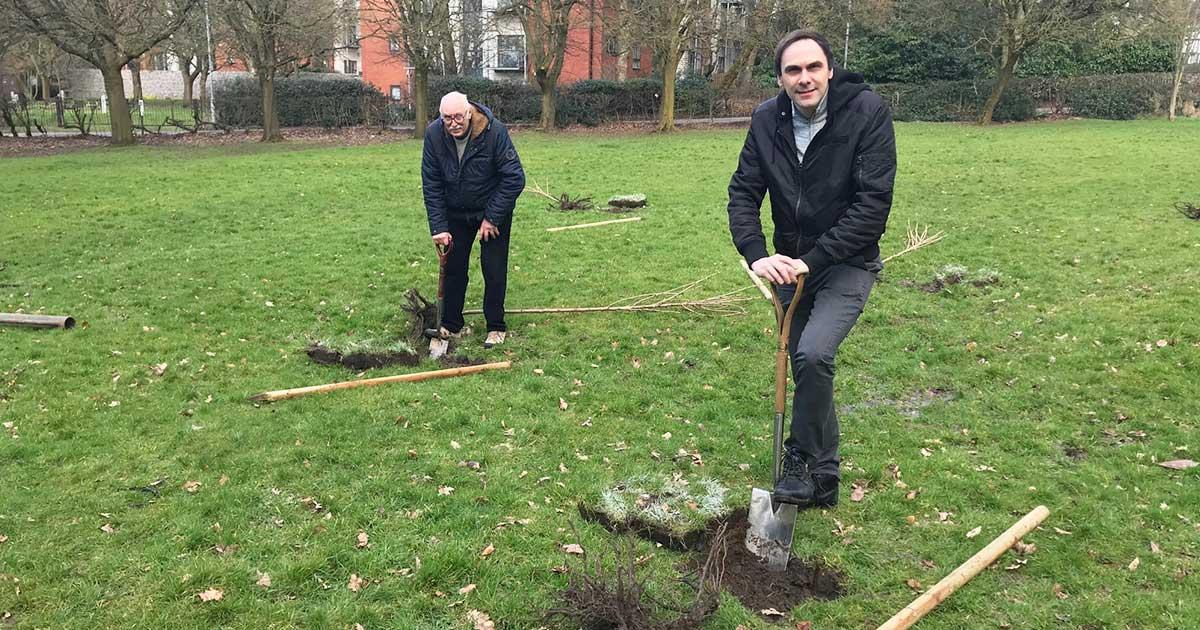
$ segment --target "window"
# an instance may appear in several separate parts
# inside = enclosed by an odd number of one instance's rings
[[[388,49],[389,53],[393,54],[397,54],[401,52],[401,45],[398,37],[394,35],[388,37]]]
[[[345,74],[357,75],[358,69],[358,64],[356,60],[345,59],[347,60],[343,60],[343,70]]]
[[[500,70],[524,70],[525,44],[523,35],[498,35],[497,40],[497,59],[495,69]]]
[[[392,101],[400,101],[403,99],[403,95],[402,86],[398,85],[392,85],[390,88],[390,97]]]
[[[637,71],[641,70],[641,47],[635,46],[632,51],[631,58],[631,69]]]
[[[606,35],[604,38],[604,49],[606,53],[611,56],[619,56],[618,42],[616,36]]]

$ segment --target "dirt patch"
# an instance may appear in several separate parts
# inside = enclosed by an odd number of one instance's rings
[[[1064,444],[1062,447],[1062,451],[1064,455],[1073,461],[1078,462],[1087,458],[1087,451],[1080,447],[1070,444]]]
[[[356,352],[347,354],[319,345],[311,345],[306,350],[307,355],[316,363],[327,365],[341,365],[359,371],[396,364],[410,366],[418,365],[421,357],[414,353],[387,352],[377,353]]]
[[[916,390],[902,400],[888,399],[870,399],[859,403],[844,405],[838,408],[838,414],[850,414],[861,410],[887,406],[894,407],[902,415],[914,419],[920,417],[922,410],[936,403],[944,403],[953,401],[957,397],[954,392],[939,388]]]
[[[772,608],[785,614],[800,603],[811,599],[830,600],[845,595],[845,576],[839,571],[825,565],[818,559],[791,558],[785,572],[770,572],[762,560],[747,550],[744,544],[745,536],[749,525],[746,511],[742,510],[730,515],[722,542],[726,552],[721,587],[740,601],[744,607],[756,613]],[[767,619],[778,619],[773,616]]]

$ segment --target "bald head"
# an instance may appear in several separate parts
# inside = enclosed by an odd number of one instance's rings
[[[446,129],[453,137],[460,138],[467,133],[471,114],[471,108],[467,96],[460,92],[449,92],[441,99],[440,108],[440,113]]]

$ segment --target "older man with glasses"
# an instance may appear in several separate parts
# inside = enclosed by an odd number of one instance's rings
[[[486,107],[472,102],[463,93],[451,92],[442,97],[439,117],[426,128],[422,165],[423,194],[432,238],[437,247],[449,248],[445,265],[444,308],[437,336],[431,340],[431,355],[444,354],[450,337],[459,335],[464,326],[463,309],[468,281],[468,269],[471,250],[476,236],[481,242],[481,261],[484,283],[483,309],[488,333],[483,346],[491,348],[504,342],[507,330],[504,315],[510,233],[516,199],[524,189],[525,175],[519,158],[505,126]]]

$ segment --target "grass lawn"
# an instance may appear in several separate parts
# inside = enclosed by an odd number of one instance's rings
[[[4,159],[0,170],[0,310],[72,315],[82,324],[70,331],[0,328],[0,422],[0,503],[0,627],[465,628],[467,610],[486,611],[500,628],[571,627],[542,617],[566,582],[564,543],[603,552],[614,536],[578,517],[574,504],[634,475],[677,472],[722,480],[733,503],[747,504],[751,485],[768,485],[773,351],[771,306],[754,300],[742,316],[683,314],[509,315],[510,342],[486,354],[479,331],[464,343],[469,355],[513,359],[514,369],[455,379],[346,391],[256,406],[245,399],[254,392],[353,379],[346,369],[312,364],[301,351],[310,339],[394,337],[408,326],[399,307],[409,286],[433,295],[438,276],[419,191],[419,142],[352,148],[277,146],[105,149],[53,157]],[[847,574],[847,596],[785,611],[820,628],[873,628],[916,596],[907,579],[927,588],[1039,503],[1051,509],[1028,557],[1005,556],[922,621],[919,628],[1184,628],[1200,624],[1200,469],[1166,470],[1155,462],[1195,458],[1200,390],[1200,225],[1171,208],[1179,199],[1200,203],[1194,160],[1200,121],[1022,123],[989,127],[898,124],[900,173],[885,254],[899,250],[907,222],[946,231],[944,242],[891,262],[838,360],[843,466],[842,505],[800,513],[794,551],[825,559]],[[645,192],[651,203],[640,222],[549,234],[545,227],[614,218],[604,213],[554,213],[534,194],[520,198],[512,243],[509,307],[600,305],[708,277],[697,298],[747,285],[726,229],[725,191],[744,131],[687,131],[669,136],[521,133],[514,137],[532,182],[574,196]],[[930,293],[917,289],[947,263],[999,271],[1000,284]],[[725,595],[710,628],[758,627],[759,616]],[[651,580],[664,584],[682,556],[641,542]],[[476,263],[467,307],[479,306],[481,287]],[[849,501],[851,483],[867,486],[862,502]],[[208,588],[223,591],[221,602],[199,601]],[[348,588],[352,575],[367,581],[357,593]],[[414,370],[374,369],[369,377]]]

